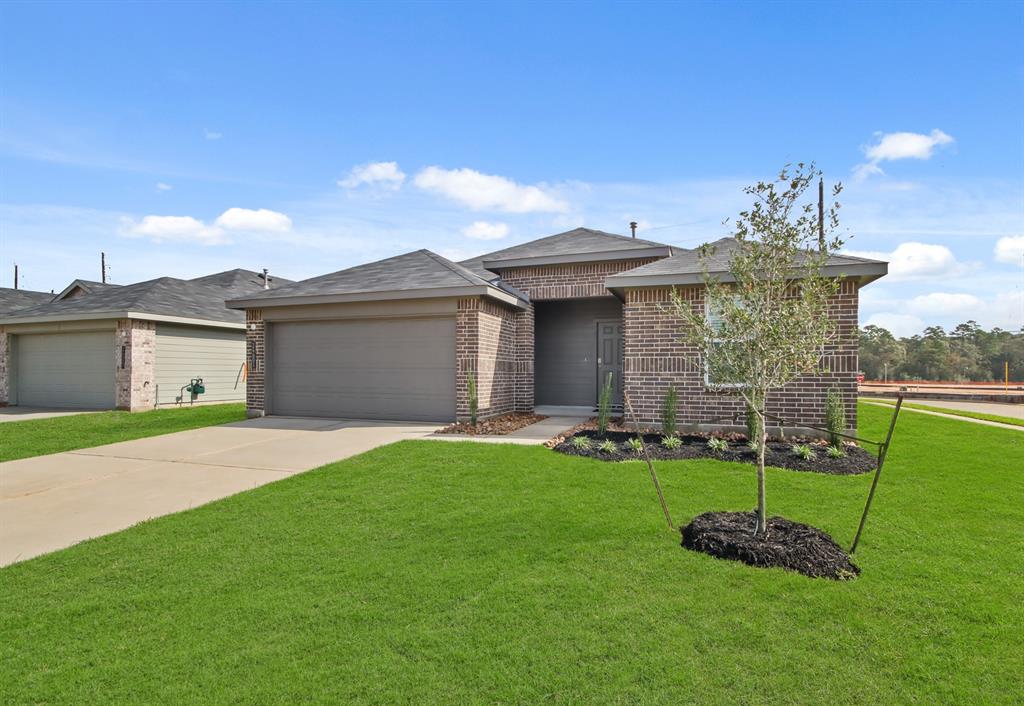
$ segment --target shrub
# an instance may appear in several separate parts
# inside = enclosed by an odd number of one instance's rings
[[[674,384],[670,384],[665,395],[662,412],[662,430],[665,437],[673,437],[677,431],[677,419],[678,393]]]
[[[619,449],[613,440],[603,440],[598,447],[598,451],[605,453],[614,453]]]
[[[752,449],[757,450],[762,440],[761,429],[761,424],[757,414],[752,406],[747,405],[745,418],[748,443]]]
[[[471,425],[475,428],[477,424],[478,408],[478,396],[475,376],[472,372],[468,374],[468,400]]]
[[[728,449],[728,443],[725,439],[717,437],[712,437],[708,439],[707,445],[710,450],[715,453],[720,453]]]
[[[643,445],[642,441],[638,438],[632,436],[624,445],[627,450],[631,451],[636,454],[641,454],[643,451]]]
[[[831,458],[841,458],[846,455],[845,451],[839,446],[831,445],[826,448],[826,454]]]
[[[791,447],[791,451],[797,456],[804,460],[810,460],[815,458],[815,453],[808,444],[796,444]]]
[[[586,450],[590,449],[592,445],[589,437],[580,435],[572,436],[571,443],[574,448],[582,450]]]
[[[845,407],[843,396],[840,390],[836,387],[833,387],[828,390],[826,401],[826,424],[829,434],[831,445],[836,447],[840,447],[842,440],[841,434],[846,432],[847,427]]]
[[[603,436],[606,432],[610,416],[613,393],[613,373],[609,372],[606,378],[605,384],[602,388],[599,400],[598,417],[598,435]]]
[[[682,440],[677,436],[664,436],[661,441],[662,446],[667,449],[672,450],[679,448],[682,444]]]

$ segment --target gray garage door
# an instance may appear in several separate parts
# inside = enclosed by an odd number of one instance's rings
[[[270,353],[268,357],[269,407],[272,414],[402,420],[449,421],[455,417],[455,322],[453,318],[428,318],[424,319],[387,319],[311,322],[281,322],[270,325]]]
[[[22,406],[66,408],[112,408],[115,404],[115,376],[113,338],[112,332],[90,332],[20,335],[16,337],[16,369],[17,403]]]

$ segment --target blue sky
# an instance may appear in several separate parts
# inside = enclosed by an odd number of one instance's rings
[[[165,275],[190,277],[233,267],[270,270],[297,279],[426,246],[455,260],[581,225],[623,233],[637,219],[642,237],[687,247],[727,234],[722,221],[746,206],[742,185],[773,175],[787,161],[817,161],[829,179],[845,182],[843,221],[851,250],[891,258],[893,274],[862,291],[862,322],[881,323],[904,335],[974,317],[985,326],[1024,326],[1024,11],[1022,4],[530,4],[9,4],[0,5],[0,286],[11,286],[13,262],[18,262],[25,288],[60,291],[74,277],[99,278],[99,251],[106,251],[113,281],[125,283]]]

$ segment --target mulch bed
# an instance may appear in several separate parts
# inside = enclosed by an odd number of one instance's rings
[[[475,427],[468,422],[455,423],[438,430],[437,434],[495,435],[504,435],[548,418],[546,416],[529,413],[516,412],[478,421]]]
[[[833,458],[826,455],[827,444],[821,440],[792,438],[783,441],[769,440],[765,453],[765,465],[799,471],[841,475],[856,475],[874,471],[878,462],[875,455],[859,446],[844,445],[845,457]],[[747,446],[745,438],[738,434],[727,436],[728,448],[719,452],[712,451],[707,444],[711,435],[691,434],[679,436],[683,444],[675,449],[667,449],[661,444],[662,435],[646,432],[643,437],[652,460],[682,460],[708,458],[753,464],[757,464],[757,452]],[[595,429],[581,428],[572,434],[556,439],[551,448],[563,454],[588,457],[606,461],[638,460],[643,457],[625,445],[628,439],[635,438],[635,433],[623,431],[609,431],[600,437]],[[813,458],[805,460],[792,451],[792,445],[807,443],[815,453]],[[579,449],[571,443],[574,436],[585,436],[591,439],[590,449]],[[616,452],[601,451],[597,447],[605,438],[616,443]]]
[[[767,531],[764,537],[755,537],[753,533],[757,515],[753,512],[709,512],[698,516],[687,526],[681,529],[683,547],[719,558],[739,561],[755,567],[779,567],[812,577],[845,580],[855,578],[860,572],[843,549],[838,546],[828,534],[816,528],[779,517],[769,517]]]

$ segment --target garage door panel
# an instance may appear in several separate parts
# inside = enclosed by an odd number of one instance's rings
[[[353,321],[285,322],[272,324],[270,334],[269,379],[271,391],[269,405],[273,414],[309,415],[409,420],[447,421],[455,417],[455,324],[452,318],[433,319],[388,319]]]
[[[17,403],[22,406],[66,408],[112,408],[115,403],[115,378],[113,336],[111,332],[89,332],[21,335],[16,336],[16,371]]]

